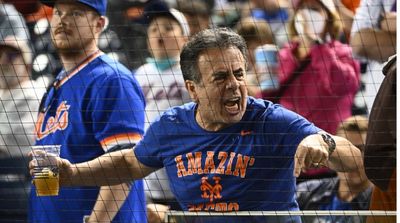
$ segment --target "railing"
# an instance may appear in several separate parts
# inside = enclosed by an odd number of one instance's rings
[[[227,219],[227,223],[232,219],[236,219],[240,222],[252,222],[253,220],[257,222],[329,222],[322,219],[348,218],[346,219],[353,219],[345,222],[353,222],[353,220],[357,222],[364,222],[366,217],[370,216],[377,217],[381,217],[393,220],[396,215],[396,211],[366,211],[362,210],[348,211],[327,211],[315,210],[307,211],[250,211],[228,212],[196,212],[174,211],[168,211],[165,216],[165,222],[170,223],[180,223],[203,222],[211,222],[216,220],[221,217]],[[218,222],[220,222],[220,218]]]

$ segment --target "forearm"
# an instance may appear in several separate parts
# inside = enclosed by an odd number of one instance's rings
[[[152,172],[153,170],[141,164],[136,158],[132,149],[123,150],[105,154],[93,160],[87,162],[71,165],[71,176],[66,179],[62,179],[64,186],[94,186],[115,185],[131,181],[136,179],[140,179]]]
[[[88,222],[111,222],[114,218],[118,212],[120,208],[124,203],[130,191],[130,186],[127,184],[121,184],[119,185],[109,186],[105,186],[101,187],[97,200],[90,217]]]
[[[330,156],[328,162],[328,167],[336,171],[341,172],[345,172],[352,171],[358,169],[363,168],[363,164],[361,151],[347,140],[344,138],[336,136],[332,136],[336,142],[336,148],[334,151]]]
[[[352,47],[355,54],[369,58],[377,61],[382,62],[386,61],[388,58],[396,53],[396,34],[374,29],[363,29],[353,35],[350,42]]]

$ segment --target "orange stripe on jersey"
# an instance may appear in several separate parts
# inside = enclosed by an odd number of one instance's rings
[[[58,88],[61,86],[75,75],[87,65],[92,61],[98,57],[99,56],[105,54],[99,50],[94,53],[90,55],[84,60],[76,67],[72,70],[69,73],[69,74],[62,79],[60,81],[56,82],[55,87]]]
[[[106,151],[112,147],[117,145],[120,144],[137,143],[142,137],[140,134],[136,133],[128,133],[126,134],[119,134],[107,137],[100,142],[103,149]]]

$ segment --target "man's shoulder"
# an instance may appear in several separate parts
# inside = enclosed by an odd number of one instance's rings
[[[191,102],[178,106],[174,106],[168,109],[160,116],[160,120],[168,120],[177,119],[177,118],[181,119],[185,118],[192,113],[194,114],[195,103]]]
[[[247,111],[256,116],[260,116],[267,117],[275,119],[281,117],[294,113],[286,109],[279,104],[275,104],[270,101],[261,99],[257,99],[249,96],[247,100]]]
[[[92,69],[95,70],[95,69],[99,72],[95,72],[100,75],[113,76],[129,77],[133,77],[132,73],[129,69],[119,62],[115,60],[104,54],[99,57],[94,61]]]

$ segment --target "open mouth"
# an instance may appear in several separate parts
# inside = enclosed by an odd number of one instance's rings
[[[241,97],[234,97],[229,99],[228,99],[224,101],[224,106],[226,111],[231,114],[234,115],[238,114],[240,111],[240,105]]]
[[[60,34],[69,35],[71,32],[63,28],[59,28],[57,29],[56,29],[54,33],[56,34],[54,35]]]
[[[158,44],[161,45],[165,44],[164,43],[164,40],[161,38],[158,39]]]

